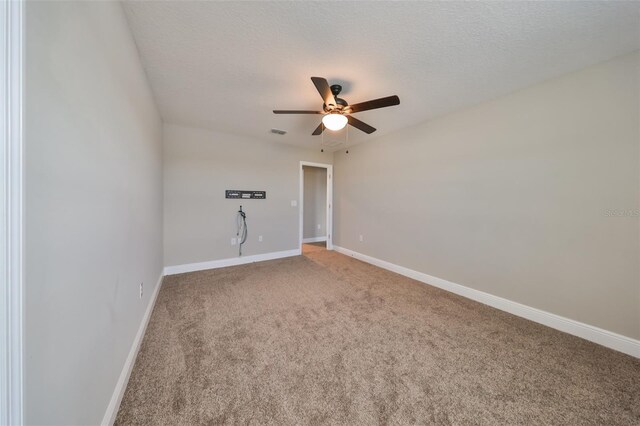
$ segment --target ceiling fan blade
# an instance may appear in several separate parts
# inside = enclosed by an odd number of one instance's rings
[[[368,134],[370,134],[376,131],[376,128],[373,127],[359,120],[354,117],[349,115],[348,117],[347,115],[348,123],[351,125]]]
[[[321,77],[311,77],[311,79],[319,93],[323,99],[326,106],[332,108],[336,106],[336,102],[330,87],[326,79]]]
[[[313,135],[319,135],[323,132],[324,128],[322,121],[314,131],[312,134]]]
[[[386,97],[368,101],[356,104],[350,105],[348,108],[350,113],[355,113],[375,109],[398,105],[400,104],[400,100],[398,96],[395,95]]]
[[[273,110],[274,115],[275,114],[322,114],[325,112],[318,111],[298,110]]]

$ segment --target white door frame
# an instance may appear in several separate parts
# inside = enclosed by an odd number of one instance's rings
[[[23,12],[24,4],[22,0],[4,1],[0,4],[0,424],[23,425],[23,221],[23,133],[22,129],[23,81]]]
[[[333,192],[332,188],[333,170],[333,166],[330,164],[317,163],[305,161],[300,161],[299,196],[299,247],[300,253],[302,252],[303,236],[304,206],[304,173],[303,166],[322,168],[327,169],[327,177],[326,212],[326,223],[327,237],[326,246],[327,250],[333,250],[332,238],[333,236],[332,226],[333,208]]]

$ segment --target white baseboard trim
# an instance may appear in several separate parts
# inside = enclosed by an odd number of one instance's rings
[[[338,252],[402,275],[432,286],[437,287],[512,314],[590,341],[640,359],[640,341],[590,325],[551,313],[477,290],[420,272],[334,245],[334,249]]]
[[[304,238],[302,241],[304,243],[324,242],[328,241],[327,240],[327,237],[325,236],[321,237]]]
[[[300,255],[301,251],[297,249],[275,252],[256,255],[246,256],[217,260],[195,263],[171,266],[166,266],[164,269],[164,275],[173,275],[177,274],[231,266],[264,261]]]
[[[101,423],[102,426],[110,426],[114,423],[121,403],[138,353],[158,295],[162,283],[163,275],[161,274],[149,302],[132,345],[113,393],[111,399]]]

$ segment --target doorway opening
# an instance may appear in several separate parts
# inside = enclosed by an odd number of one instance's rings
[[[299,240],[300,253],[325,249],[332,250],[332,165],[300,161],[300,168]]]

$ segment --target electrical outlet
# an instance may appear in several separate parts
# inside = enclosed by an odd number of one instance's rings
[[[321,230],[321,224],[318,224],[317,227],[318,230]]]
[[[143,284],[145,283],[141,282],[139,288],[139,298],[142,299],[143,295]]]
[[[232,246],[236,245],[237,240],[235,239],[237,238],[231,238],[231,244]]]
[[[297,205],[297,200],[291,200],[291,205],[292,207],[296,207]]]
[[[359,241],[362,242],[363,242],[363,235],[359,235]]]
[[[263,241],[263,237],[261,234],[258,238],[258,241],[261,242]]]

